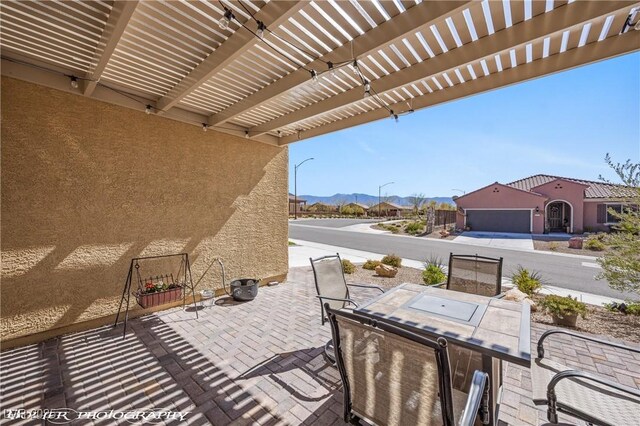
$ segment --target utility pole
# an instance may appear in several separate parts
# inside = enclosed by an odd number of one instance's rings
[[[378,200],[379,198],[378,209],[379,217],[381,217],[381,189],[386,186],[392,184],[394,184],[394,182],[389,182],[379,186],[379,195]]]
[[[297,219],[297,171],[300,166],[304,163],[311,160],[315,160],[314,159],[313,157],[306,159],[299,163],[294,166],[294,220]]]

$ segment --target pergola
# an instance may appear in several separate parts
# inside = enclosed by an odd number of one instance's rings
[[[497,0],[493,1],[248,1],[1,1],[2,74],[198,125],[280,146],[380,119],[400,117],[416,110],[639,50],[640,44],[638,1]]]

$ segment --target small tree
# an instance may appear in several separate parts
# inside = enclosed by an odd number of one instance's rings
[[[422,193],[415,193],[408,197],[408,200],[411,205],[413,209],[414,214],[419,217],[420,217],[420,213],[424,206],[426,201],[426,196]]]
[[[607,280],[610,287],[619,291],[640,293],[640,168],[640,164],[635,164],[628,160],[624,163],[614,163],[608,153],[604,159],[615,171],[622,181],[630,190],[624,194],[624,208],[619,212],[609,208],[609,213],[618,219],[618,223],[614,226],[615,232],[609,236],[609,244],[613,249],[597,260],[603,271],[596,278]]]

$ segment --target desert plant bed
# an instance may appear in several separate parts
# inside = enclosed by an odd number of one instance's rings
[[[603,307],[591,305],[587,305],[586,319],[579,318],[575,331],[599,335],[605,335],[631,342],[640,343],[640,316],[628,315],[618,312],[612,312]],[[390,289],[405,282],[419,284],[423,284],[422,270],[405,266],[398,269],[398,274],[393,278],[385,278],[377,276],[375,271],[363,269],[361,263],[356,265],[355,273],[346,276],[347,283],[367,283],[379,286],[385,289]],[[532,312],[532,321],[538,323],[554,326],[551,315],[545,313],[543,309]],[[538,305],[544,296],[534,294],[533,299]]]
[[[532,238],[534,247],[535,250],[574,254],[598,257],[612,250],[611,247],[606,244],[606,238],[603,242],[604,247],[603,250],[594,250],[589,248],[590,246],[587,242],[587,240],[596,238],[592,235],[576,235],[574,236],[583,238],[583,248],[581,249],[569,248],[569,244],[568,240],[552,240],[547,237],[539,237],[535,236]]]

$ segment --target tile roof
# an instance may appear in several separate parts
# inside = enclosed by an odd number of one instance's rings
[[[623,185],[577,179],[550,175],[538,174],[506,184],[507,185],[522,190],[529,191],[533,188],[555,180],[560,179],[589,186],[585,190],[585,198],[614,198],[631,197],[636,195],[633,188]]]

